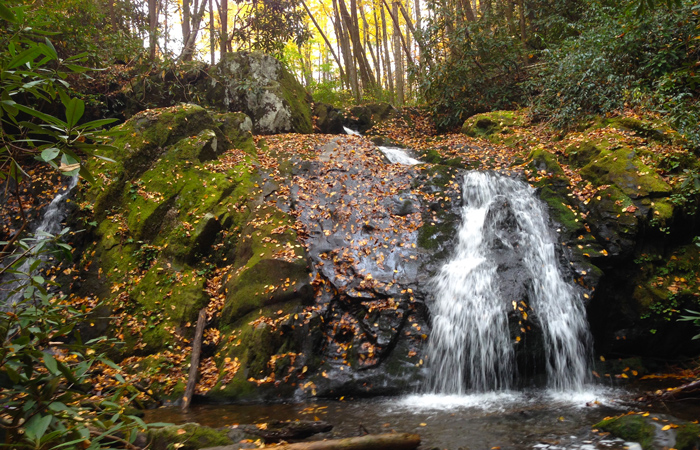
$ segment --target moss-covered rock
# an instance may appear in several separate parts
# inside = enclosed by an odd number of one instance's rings
[[[209,105],[228,111],[244,111],[252,120],[255,133],[270,134],[287,132],[312,133],[311,111],[311,97],[281,62],[271,56],[254,52],[238,52],[225,54],[220,62],[209,70],[209,83],[205,95]]]
[[[700,425],[679,420],[669,416],[642,414],[629,414],[621,416],[608,418],[593,426],[598,429],[609,432],[615,436],[624,440],[639,443],[644,450],[661,450],[669,448],[674,448],[680,450],[692,450],[697,448],[700,443]]]
[[[150,430],[148,433],[149,448],[155,450],[168,450],[172,448],[177,448],[181,450],[198,450],[204,448],[218,446],[230,445],[234,443],[228,436],[226,432],[207,427],[194,423],[187,423],[187,424],[164,427],[165,428]]]
[[[627,441],[636,442],[640,444],[644,450],[650,450],[654,449],[653,443],[655,432],[655,427],[646,420],[642,415],[632,414],[606,419],[594,425],[594,427],[611,433],[615,436]]]
[[[582,142],[577,142],[566,147],[565,153],[569,163],[570,164],[575,167],[580,168],[587,165],[600,154],[601,150],[594,141],[586,140]]]
[[[495,134],[509,134],[508,128],[522,125],[522,118],[513,111],[495,111],[491,112],[478,114],[471,117],[465,121],[461,129],[462,133],[472,137],[488,137]]]
[[[581,169],[581,175],[597,185],[614,184],[626,195],[631,198],[667,196],[671,194],[672,188],[652,169],[642,162],[633,149],[623,148],[610,152],[604,152],[597,158]]]

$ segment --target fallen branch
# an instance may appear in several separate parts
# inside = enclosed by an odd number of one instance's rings
[[[700,380],[695,380],[695,381],[685,384],[673,389],[662,392],[658,397],[660,399],[666,401],[670,401],[686,399],[700,399]]]
[[[366,436],[340,439],[298,443],[267,447],[263,448],[273,448],[276,450],[383,450],[414,450],[419,446],[421,441],[419,435],[415,434],[401,433],[403,434],[393,433],[391,434],[367,435]]]
[[[200,357],[203,337],[204,328],[206,324],[206,307],[200,310],[197,322],[194,341],[192,347],[192,353],[187,385],[184,394],[181,407],[183,411],[188,410],[195,389],[197,378]]]

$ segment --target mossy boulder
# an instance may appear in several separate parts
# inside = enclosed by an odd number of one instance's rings
[[[313,106],[313,113],[315,120],[316,131],[325,134],[343,134],[344,132],[343,126],[344,116],[343,111],[338,109],[331,105],[317,101]]]
[[[631,198],[650,197],[661,197],[671,195],[672,187],[667,183],[651,168],[642,162],[633,149],[627,148],[622,148],[611,152],[604,152],[580,170],[581,175],[597,185],[614,184],[626,195]]]
[[[461,129],[461,133],[473,137],[487,137],[494,134],[508,133],[508,127],[518,126],[522,125],[522,119],[513,111],[497,111],[478,114],[471,117],[465,121]]]
[[[669,416],[642,414],[628,414],[622,416],[607,418],[593,426],[598,429],[609,432],[615,436],[624,440],[639,443],[644,450],[660,450],[670,448],[674,448],[678,450],[694,450],[700,445],[700,425],[692,423],[681,421]]]
[[[177,448],[181,450],[198,450],[203,448],[219,446],[230,445],[234,443],[228,436],[226,431],[222,431],[207,427],[194,423],[185,423],[187,424],[170,426],[159,429],[154,429],[149,431],[147,436],[149,444],[149,448],[153,450],[168,450],[173,448]]]
[[[252,119],[254,132],[261,134],[272,134],[288,132],[312,133],[311,108],[311,97],[282,63],[270,55],[254,52],[235,52],[224,55],[220,62],[209,70],[209,85],[204,96],[210,106],[227,111],[242,111]]]
[[[242,152],[239,164],[229,169],[220,168],[219,155],[233,145],[227,136],[233,136],[241,146],[252,146],[252,137],[240,129],[245,117],[227,117],[218,122],[204,109],[195,105],[182,105],[139,113],[118,128],[122,133],[107,156],[117,161],[92,167],[101,176],[84,195],[85,204],[94,204],[96,226],[92,232],[92,242],[83,252],[83,262],[89,268],[79,294],[100,296],[112,309],[112,315],[122,317],[110,330],[126,343],[127,353],[149,354],[160,350],[173,343],[173,331],[196,319],[198,310],[210,300],[205,288],[212,261],[207,261],[215,242],[222,240],[222,232],[244,225],[248,213],[240,207],[248,202],[255,187],[251,177],[253,156]],[[235,119],[241,119],[236,130],[226,129]]]

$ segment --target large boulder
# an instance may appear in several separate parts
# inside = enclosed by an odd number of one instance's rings
[[[312,132],[311,115],[311,97],[282,63],[270,55],[254,52],[227,53],[220,62],[209,70],[209,78],[205,96],[209,105],[229,111],[242,111],[252,118],[254,132],[261,134],[272,134],[288,132],[308,133]]]

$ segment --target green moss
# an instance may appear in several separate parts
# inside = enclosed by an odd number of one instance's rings
[[[581,175],[597,185],[614,184],[629,197],[634,198],[649,196],[665,196],[670,194],[672,189],[654,170],[644,164],[637,156],[634,150],[627,148],[623,148],[598,157],[580,170]]]
[[[582,142],[578,142],[567,147],[565,151],[569,163],[575,167],[580,168],[588,164],[599,155],[601,150],[591,141],[587,140]]]
[[[653,442],[655,430],[655,426],[647,422],[643,416],[635,414],[616,417],[604,420],[594,425],[594,427],[609,432],[615,436],[627,441],[638,442],[644,450],[649,450],[653,449]]]
[[[568,190],[564,189],[557,189],[550,185],[541,187],[538,191],[539,197],[548,205],[551,218],[557,223],[561,225],[565,230],[572,234],[577,234],[584,231],[583,223],[579,220],[577,215],[572,209],[570,198],[567,196]]]
[[[229,343],[217,354],[217,361],[223,378],[225,374],[224,363],[226,359],[237,360],[240,364],[240,368],[233,378],[225,384],[221,381],[210,392],[218,399],[242,401],[263,399],[268,395],[279,395],[282,390],[293,390],[294,386],[275,387],[273,383],[265,383],[259,386],[254,382],[249,381],[250,378],[262,380],[274,373],[274,380],[281,380],[289,374],[290,354],[299,353],[302,343],[295,340],[300,337],[290,333],[285,334],[263,322],[255,321],[261,317],[278,317],[291,316],[300,310],[300,302],[289,302],[284,304],[265,307],[251,313],[240,319],[234,324],[229,324],[222,330],[224,341]]]
[[[510,132],[507,128],[515,126],[521,126],[523,123],[523,119],[517,111],[494,111],[475,115],[466,120],[461,129],[462,133],[472,137],[488,137],[497,134],[507,134]]]
[[[551,153],[542,149],[538,149],[532,151],[528,157],[531,160],[530,165],[535,169],[539,171],[544,171],[549,175],[562,178],[568,183],[568,180],[563,170],[559,164],[556,157]]]
[[[230,445],[234,442],[227,436],[226,432],[217,430],[194,423],[186,423],[188,424],[170,426],[159,429],[150,430],[148,434],[149,448],[153,450],[168,450],[175,447],[172,445],[177,445],[180,450],[198,450],[202,448]]]
[[[227,284],[227,295],[222,317],[223,323],[231,323],[248,313],[263,306],[288,302],[294,300],[302,301],[308,303],[313,300],[313,290],[309,284],[309,270],[304,260],[292,263],[280,260],[266,259],[261,259],[244,270]]]
[[[683,423],[675,430],[676,434],[676,442],[674,446],[677,450],[691,450],[700,448],[700,425],[692,423]]]
[[[288,104],[290,108],[292,125],[294,131],[300,133],[312,133],[313,129],[311,117],[312,116],[311,107],[311,97],[288,70],[282,65],[282,70],[279,76],[279,80],[282,94],[284,99]]]

